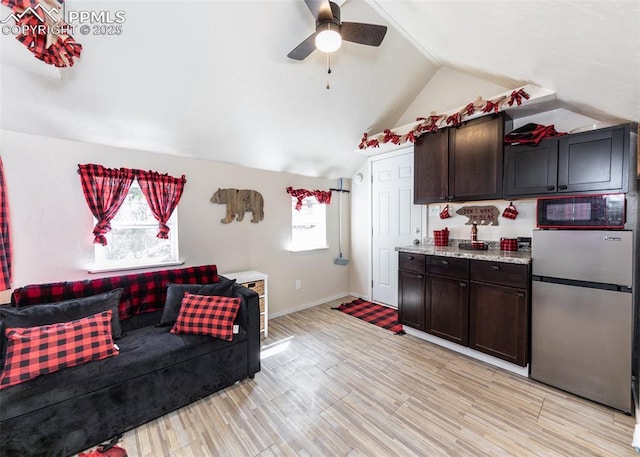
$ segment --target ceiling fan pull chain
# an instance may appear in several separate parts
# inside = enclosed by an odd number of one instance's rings
[[[328,73],[327,80],[326,89],[328,90],[330,89],[329,78],[329,77],[331,74],[332,73],[330,63],[330,53],[327,53],[327,69],[328,67],[327,75]]]

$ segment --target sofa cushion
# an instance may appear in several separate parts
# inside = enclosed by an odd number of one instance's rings
[[[236,334],[231,342],[200,335],[172,334],[169,327],[144,327],[129,332],[118,341],[119,355],[117,356],[70,368],[6,388],[1,392],[0,415],[3,421],[55,404],[109,387],[121,385],[132,379],[146,376],[154,372],[167,369],[186,360],[197,358],[211,352],[222,351],[236,344],[246,344],[247,333],[242,329]]]
[[[202,335],[206,335],[229,341],[233,340],[233,325],[240,306],[240,298],[231,298],[215,296],[204,296],[185,293],[177,320],[170,333],[182,333]]]
[[[91,316],[71,321],[41,326],[25,328],[6,328],[6,335],[8,342],[4,368],[0,376],[0,389],[28,381],[40,375],[46,375],[66,368],[117,355],[118,351],[114,345],[111,330],[111,323],[112,311],[108,310]]]
[[[178,284],[168,283],[167,295],[161,319],[159,325],[172,325],[176,322],[180,309],[182,301],[186,292],[199,295],[205,295],[209,296],[214,295],[228,297],[232,297],[232,289],[236,279],[231,280],[222,280],[217,283],[207,284],[203,285],[199,284]]]
[[[47,325],[75,320],[108,310],[112,310],[111,321],[111,331],[114,339],[122,337],[121,323],[118,314],[118,305],[123,289],[119,288],[111,291],[87,297],[52,303],[34,305],[21,308],[14,308],[6,306],[0,308],[0,359],[4,359],[6,350],[7,340],[4,329],[9,328],[23,328]]]

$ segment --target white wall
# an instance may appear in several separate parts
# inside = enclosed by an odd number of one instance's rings
[[[441,113],[466,105],[481,96],[486,100],[510,89],[500,86],[448,67],[441,67],[434,75],[398,121],[397,126],[401,126],[415,121],[417,117],[428,117],[432,112]]]
[[[178,209],[179,223],[179,249],[186,266],[216,263],[221,273],[245,270],[259,270],[269,275],[270,316],[279,315],[349,293],[349,268],[333,264],[338,252],[338,196],[335,192],[327,214],[329,249],[305,253],[289,252],[291,211],[289,195],[284,190],[288,187],[326,190],[337,187],[337,181],[261,170],[207,161],[56,139],[6,131],[2,131],[0,151],[4,165],[10,205],[13,242],[13,286],[44,282],[90,278],[109,274],[91,275],[87,272],[93,260],[92,216],[83,197],[77,167],[78,163],[96,163],[109,167],[123,167],[149,169],[175,176],[186,175],[187,183]],[[220,223],[225,214],[225,205],[210,203],[209,199],[217,188],[257,189],[264,197],[264,221],[252,224],[248,213],[243,222]],[[342,210],[345,215],[345,252],[349,253],[349,204]],[[301,280],[302,288],[295,291],[295,280]]]

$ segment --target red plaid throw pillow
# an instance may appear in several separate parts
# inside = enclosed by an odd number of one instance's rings
[[[240,298],[232,298],[217,296],[205,296],[185,293],[178,316],[177,320],[170,333],[183,333],[203,335],[207,335],[229,341],[233,340],[233,324],[239,309],[240,302]]]
[[[7,328],[5,332],[8,342],[5,365],[0,378],[0,389],[27,381],[43,374],[47,374],[90,361],[103,359],[118,354],[118,350],[114,346],[111,329],[111,319],[112,311],[109,310],[83,318],[66,322],[27,328]]]

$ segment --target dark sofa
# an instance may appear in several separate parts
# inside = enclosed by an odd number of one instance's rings
[[[66,456],[76,453],[222,389],[248,377],[253,378],[260,368],[259,302],[257,293],[239,285],[233,285],[231,295],[242,299],[235,323],[241,328],[230,342],[208,336],[170,333],[171,327],[158,327],[168,283],[189,284],[213,283],[225,278],[218,276],[215,265],[209,265],[91,280],[27,286],[14,291],[11,306],[21,307],[38,303],[49,303],[96,294],[118,288],[124,288],[118,308],[124,335],[115,341],[121,351],[117,356],[91,362],[52,373],[0,390],[0,455],[4,457],[23,456]]]

